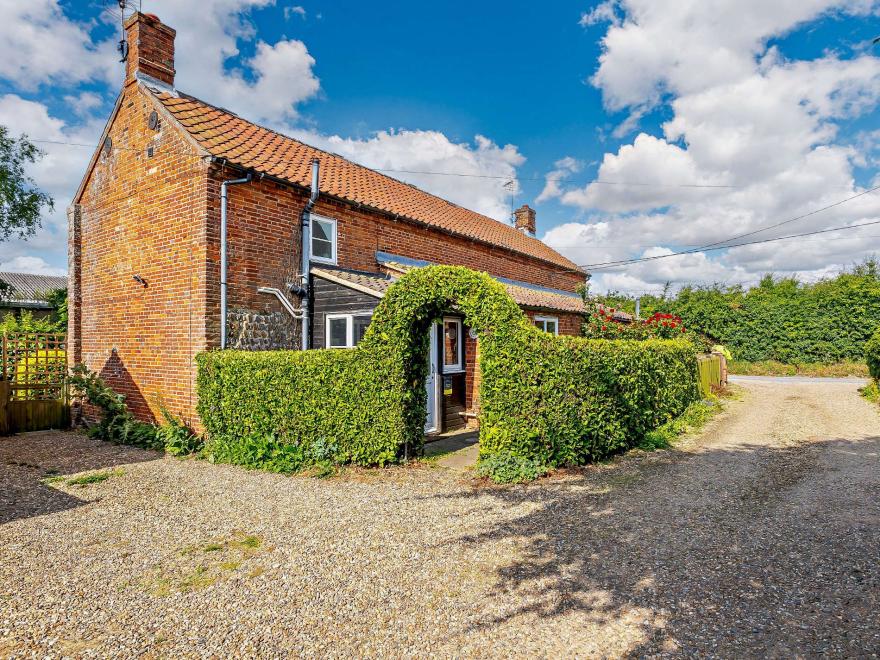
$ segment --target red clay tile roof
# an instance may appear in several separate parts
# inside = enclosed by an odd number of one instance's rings
[[[304,187],[310,187],[311,161],[317,157],[321,164],[319,185],[322,193],[418,221],[463,236],[506,248],[569,270],[581,271],[576,265],[542,242],[508,225],[464,208],[337,155],[323,151],[245,120],[232,113],[189,96],[150,90],[186,131],[212,156],[226,159],[233,164],[267,174]]]

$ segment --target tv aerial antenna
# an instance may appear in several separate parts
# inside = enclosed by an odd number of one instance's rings
[[[508,192],[509,200],[509,213],[510,221],[513,222],[514,214],[513,215],[514,194],[516,187],[516,179],[511,179],[504,183],[502,187]]]
[[[125,12],[129,4],[129,0],[118,0],[121,35],[120,41],[118,42],[117,49],[120,55],[120,62],[125,62],[127,59],[129,47],[128,43],[126,39],[124,24],[125,24]]]

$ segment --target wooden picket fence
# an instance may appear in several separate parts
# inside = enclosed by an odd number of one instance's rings
[[[67,344],[65,334],[39,333],[23,333],[3,336],[0,375],[0,434],[68,427],[70,423],[70,401],[67,378]]]

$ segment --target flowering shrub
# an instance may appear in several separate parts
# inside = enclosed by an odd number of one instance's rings
[[[592,314],[584,327],[584,336],[595,339],[618,339],[643,340],[655,338],[664,339],[685,338],[692,339],[680,318],[672,314],[657,312],[647,319],[626,323],[615,317],[616,310],[612,308],[601,308]]]

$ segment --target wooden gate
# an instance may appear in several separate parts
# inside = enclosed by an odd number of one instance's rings
[[[0,383],[0,433],[8,434],[17,432],[66,428],[70,425],[70,405],[67,378],[66,338],[64,334],[34,333],[24,333],[2,337],[2,379]]]

